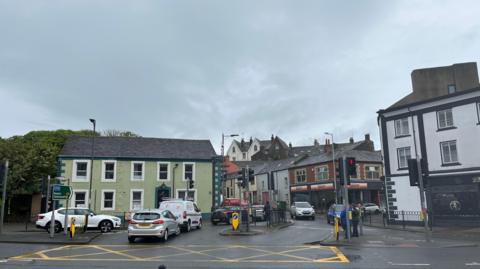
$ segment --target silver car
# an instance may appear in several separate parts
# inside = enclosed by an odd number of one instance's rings
[[[128,231],[128,241],[131,243],[135,242],[135,238],[139,238],[154,237],[164,239],[162,240],[167,241],[170,235],[176,235],[180,234],[180,229],[176,220],[176,217],[168,210],[144,210],[135,213],[132,218],[129,222]]]

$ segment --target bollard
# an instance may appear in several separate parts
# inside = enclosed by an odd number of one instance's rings
[[[70,238],[73,239],[75,235],[75,219],[76,218],[72,217],[70,223]]]
[[[334,230],[336,241],[340,240],[339,239],[339,223],[338,218],[335,217],[334,220],[335,224],[334,222]]]

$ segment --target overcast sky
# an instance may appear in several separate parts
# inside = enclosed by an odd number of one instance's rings
[[[0,137],[20,135],[32,130],[73,129],[91,129],[89,118],[95,118],[99,129],[130,130],[143,136],[156,137],[210,139],[218,151],[222,132],[267,139],[274,134],[295,145],[312,144],[314,137],[324,141],[324,131],[334,132],[337,142],[346,141],[352,135],[357,141],[369,132],[379,147],[376,111],[387,107],[411,91],[410,72],[414,69],[471,61],[478,62],[480,57],[480,36],[479,1],[314,1],[138,1],[51,1],[0,1]]]

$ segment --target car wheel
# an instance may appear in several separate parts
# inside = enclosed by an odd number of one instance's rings
[[[380,210],[378,209],[376,209],[375,212],[375,214],[380,214]]]
[[[177,226],[177,229],[175,234],[178,236],[179,234],[180,236],[181,231],[179,226]]]
[[[198,225],[197,224],[197,229],[201,229],[202,227],[202,221],[200,218]]]
[[[135,237],[133,237],[129,236],[128,239],[129,243],[134,243],[135,241]]]
[[[165,230],[163,238],[163,241],[166,242],[168,241],[168,230],[169,229]]]
[[[312,215],[311,220],[315,220],[315,216],[313,216]]]
[[[111,221],[105,220],[101,222],[100,221],[99,227],[101,232],[104,233],[111,232],[113,227],[113,225]]]
[[[59,233],[62,229],[60,222],[56,221],[55,220],[54,229],[54,233]],[[51,224],[49,221],[46,226],[48,234],[49,233],[50,233]]]
[[[189,220],[187,224],[187,229],[186,227],[188,233],[189,232],[191,231],[191,221]]]

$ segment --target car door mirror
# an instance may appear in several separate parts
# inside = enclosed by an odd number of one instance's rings
[[[96,215],[92,212],[90,213],[89,214],[90,217],[92,217]]]

